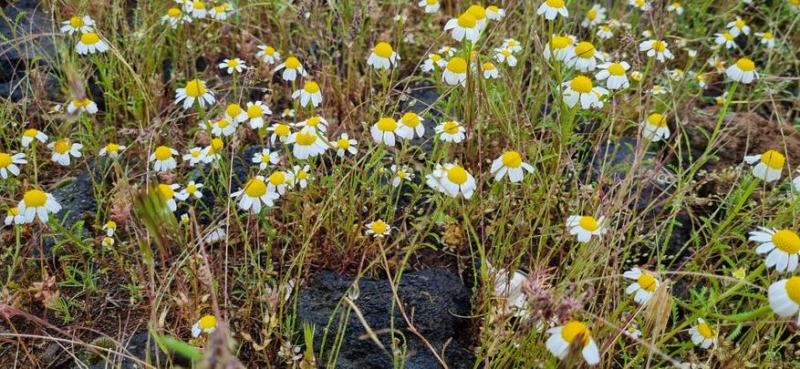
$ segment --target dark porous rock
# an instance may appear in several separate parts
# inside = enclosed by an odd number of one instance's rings
[[[433,151],[433,135],[436,126],[442,118],[442,114],[436,106],[440,96],[434,85],[423,83],[405,90],[405,98],[400,105],[400,111],[396,114],[398,119],[407,112],[413,112],[424,118],[422,123],[425,128],[426,134],[421,138],[416,136],[410,142],[411,145],[419,147],[425,154],[430,155]]]
[[[646,142],[640,142],[632,138],[622,138],[615,142],[607,142],[589,153],[585,161],[587,165],[582,178],[584,183],[598,185],[606,197],[618,196],[618,190],[625,189],[628,193],[624,198],[633,219],[642,224],[643,231],[647,232],[651,229],[659,229],[659,233],[652,243],[633,248],[637,252],[627,259],[626,263],[634,266],[645,265],[659,255],[661,264],[668,265],[686,256],[693,228],[691,219],[685,209],[674,209],[670,201],[675,189],[674,183],[676,176],[653,152],[645,152],[637,164],[636,154]]]
[[[456,276],[442,270],[424,270],[404,274],[397,288],[397,293],[405,311],[417,331],[440,353],[446,345],[444,359],[450,368],[472,368],[475,358],[469,349],[470,339],[468,328],[469,321],[463,317],[469,315],[470,303],[468,291]],[[358,294],[354,302],[363,318],[388,352],[384,351],[369,338],[364,338],[367,332],[354,310],[350,311],[336,364],[336,368],[393,368],[391,336],[392,318],[395,330],[402,334],[406,346],[405,367],[410,369],[423,368],[440,368],[439,362],[422,340],[410,331],[397,305],[392,313],[393,293],[388,281],[361,277],[358,284]],[[355,278],[324,271],[309,285],[300,291],[297,315],[299,319],[298,330],[306,324],[312,324],[316,327],[314,333],[314,347],[319,355],[326,327],[333,316],[332,322],[325,338],[324,356],[317,361],[324,364],[329,358],[340,325],[341,313],[347,310],[349,305],[341,300],[355,282]],[[396,334],[401,343],[403,338]]]
[[[91,158],[87,163],[86,168],[72,181],[51,191],[52,195],[63,208],[53,216],[65,229],[70,230],[80,221],[85,219],[91,221],[97,209],[97,203],[94,192],[94,185],[105,183],[110,177],[110,172],[107,167],[108,160]],[[48,237],[43,239],[45,257],[52,258],[52,249],[56,242],[54,238]],[[79,237],[91,237],[88,229],[83,228]]]
[[[191,361],[178,355],[168,355],[163,351],[159,349],[155,339],[146,330],[134,334],[121,343],[125,347],[113,347],[113,341],[101,338],[93,342],[94,345],[113,351],[113,353],[104,352],[100,354],[85,352],[77,358],[74,368],[87,368],[92,369],[111,368],[134,369],[148,367],[158,367],[191,366]]]
[[[51,34],[58,28],[37,1],[25,0],[3,8],[4,17],[0,19],[0,37],[11,41],[6,43],[0,43],[0,97],[18,101],[28,95],[32,94],[35,82],[28,74],[28,70],[35,68],[44,68],[44,73],[38,73],[44,78],[41,83],[48,87],[52,87],[51,75],[46,69],[46,65],[53,59],[55,51]],[[59,91],[47,89],[48,92]]]

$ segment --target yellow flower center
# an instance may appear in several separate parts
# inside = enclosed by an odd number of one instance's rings
[[[298,172],[296,176],[297,180],[304,180],[308,178],[308,174],[306,171],[302,170]]]
[[[337,140],[337,148],[342,149],[349,149],[351,145],[348,139],[342,138],[341,138]]]
[[[405,179],[407,178],[407,174],[405,170],[404,170],[401,169],[396,172],[397,177],[402,178],[400,179]]]
[[[274,133],[279,136],[288,136],[290,133],[290,128],[288,125],[282,124],[277,124],[275,127]],[[313,140],[310,141],[313,142]]]
[[[385,118],[381,118],[377,123],[377,126],[379,130],[386,132],[394,132],[397,128],[397,124],[395,120],[389,117],[383,117]]]
[[[648,116],[647,121],[652,125],[658,127],[666,127],[667,123],[667,121],[665,117],[658,113],[653,113]]]
[[[564,6],[564,1],[562,0],[546,0],[546,3],[548,7],[555,8],[563,8]]]
[[[703,322],[699,324],[698,324],[697,328],[699,333],[706,339],[713,339],[716,335],[716,334],[715,330],[710,327],[707,323]]]
[[[643,7],[645,4],[645,0],[635,0],[636,5],[639,7]]]
[[[490,62],[486,62],[482,64],[481,69],[487,71],[494,70],[495,68],[495,66]]]
[[[405,125],[409,127],[414,128],[418,126],[421,122],[421,121],[420,117],[416,114],[412,112],[406,112],[401,118],[401,122]]]
[[[239,64],[238,60],[234,59],[229,59],[229,61],[227,63],[228,67],[235,68],[239,66]]]
[[[172,155],[171,150],[166,146],[160,146],[156,148],[154,155],[157,160],[161,161],[169,159]]]
[[[65,138],[55,142],[54,146],[54,150],[59,154],[63,154],[69,151],[70,147],[71,147],[69,139]]]
[[[217,123],[219,128],[222,129],[226,128],[230,124],[228,120],[224,119],[222,119]]]
[[[25,193],[23,198],[24,204],[28,207],[39,207],[44,206],[47,200],[47,194],[40,190],[30,190]]]
[[[454,57],[448,62],[447,67],[448,71],[458,74],[462,74],[466,73],[467,68],[467,64],[466,60],[460,57]]]
[[[100,39],[98,34],[93,32],[89,32],[82,35],[81,36],[81,43],[88,45],[92,45],[97,43],[101,40]]]
[[[219,151],[223,148],[224,144],[224,142],[219,138],[213,138],[211,142],[211,146],[214,151]]]
[[[167,15],[172,18],[176,18],[180,17],[181,13],[181,10],[177,8],[173,7],[171,8],[169,8],[167,12]]]
[[[657,288],[657,283],[654,277],[646,273],[642,273],[638,278],[637,281],[640,287],[646,291],[652,292]]]
[[[372,231],[376,234],[384,234],[388,229],[388,225],[384,222],[381,220],[377,220],[372,223],[370,227]]]
[[[774,38],[773,34],[770,32],[764,32],[762,35],[763,39],[770,40]]]
[[[203,2],[199,1],[194,1],[192,4],[193,9],[198,10],[204,10],[205,8],[205,6]]]
[[[169,200],[173,198],[174,196],[174,192],[173,188],[169,185],[165,184],[159,184],[158,187],[158,191],[162,194],[165,199],[165,200]]]
[[[264,52],[266,55],[273,56],[275,52],[275,49],[273,48],[274,47],[268,46],[264,49]]]
[[[723,38],[727,40],[728,41],[732,41],[734,40],[734,36],[730,33],[728,32],[726,32],[722,34]]]
[[[116,228],[116,223],[113,221],[108,221],[105,226],[107,230],[108,229],[115,230]]]
[[[201,150],[199,149],[193,149],[190,151],[190,155],[194,158],[196,158],[200,156],[201,152]]]
[[[615,63],[610,65],[607,69],[610,74],[616,76],[621,76],[625,75],[625,70],[623,66],[619,63]]]
[[[187,83],[185,90],[186,95],[193,98],[197,98],[206,93],[206,89],[202,82],[197,79],[195,79],[188,82]]]
[[[285,66],[288,69],[297,69],[301,67],[301,64],[299,60],[295,57],[291,56],[286,59]]]
[[[800,252],[800,237],[793,231],[784,229],[776,232],[771,236],[771,241],[775,244],[776,248],[788,254],[795,254]]]
[[[230,117],[235,117],[239,115],[243,111],[242,107],[238,104],[234,103],[230,104],[226,107],[226,114]]]
[[[81,17],[75,16],[74,16],[70,18],[69,22],[71,27],[76,28],[78,28],[84,26],[84,23]]]
[[[595,230],[599,229],[599,225],[597,221],[594,217],[590,216],[584,216],[580,217],[579,222],[580,227],[587,231],[592,232],[597,231]]]
[[[310,81],[305,83],[304,88],[305,91],[312,94],[317,93],[320,91],[320,87],[316,82]]]
[[[495,12],[495,13],[499,11],[499,7],[498,7],[494,5],[489,5],[491,6],[487,6],[486,10],[490,12]]]
[[[509,151],[502,155],[501,160],[504,166],[511,168],[516,168],[520,167],[522,163],[522,159],[518,152],[514,151]]]
[[[297,134],[296,139],[296,143],[302,146],[309,146],[313,144],[317,139],[317,136],[313,133],[309,133],[302,131]]]
[[[511,55],[511,51],[507,49],[503,49],[501,52],[501,54],[505,57],[509,57]]]
[[[35,129],[26,129],[23,134],[25,137],[34,138],[38,135],[39,131]]]
[[[589,343],[590,335],[590,331],[585,324],[577,321],[570,321],[562,327],[561,334],[563,339],[570,344],[577,338],[581,339],[583,343],[583,347]]]
[[[481,20],[485,18],[486,16],[486,9],[481,6],[477,5],[473,5],[468,8],[467,12],[473,16],[476,20]]]
[[[284,184],[286,181],[286,177],[284,173],[285,172],[279,171],[270,175],[269,180],[269,181],[272,185],[277,186]]]
[[[436,54],[431,54],[430,56],[430,60],[434,61],[432,62],[437,62],[443,58],[440,55]]]
[[[746,58],[742,58],[738,60],[737,60],[736,64],[738,68],[745,72],[749,72],[754,70],[755,66],[754,62],[750,59]]]
[[[217,323],[215,316],[211,315],[206,315],[199,320],[198,325],[199,325],[201,329],[205,330],[209,329],[214,328],[216,327]]]
[[[114,143],[110,143],[106,145],[106,151],[112,153],[117,153],[119,150],[120,146]]]
[[[602,31],[607,33],[610,32],[610,27],[606,25],[602,25],[604,26],[601,26]]]
[[[72,103],[75,107],[80,108],[84,108],[90,104],[88,103],[92,102],[87,98],[86,97],[81,100],[74,100]]]
[[[246,113],[249,119],[250,118],[254,118],[261,117],[263,114],[263,109],[260,105],[256,104],[255,104],[248,107]]]
[[[576,56],[587,59],[592,58],[595,54],[595,49],[593,45],[589,42],[581,42],[576,45],[575,50]]]
[[[9,209],[8,208],[7,215],[10,216],[15,216],[19,214],[19,212],[18,207],[13,207]]]
[[[785,287],[787,294],[791,300],[795,302],[796,304],[800,304],[800,276],[793,276],[788,279]]]
[[[785,157],[780,153],[774,150],[769,150],[762,155],[760,161],[769,167],[769,168],[777,170],[782,170],[785,164]]]
[[[660,41],[654,41],[652,44],[652,49],[660,53],[663,53],[666,49],[666,44],[662,41],[658,40]]]
[[[265,182],[259,178],[254,178],[249,180],[244,189],[245,194],[251,197],[260,197],[267,193],[267,187]]]
[[[380,42],[374,47],[373,52],[374,54],[382,58],[389,58],[392,56],[393,52],[391,45],[385,42]]]
[[[477,23],[476,19],[472,14],[468,13],[463,13],[462,15],[458,17],[457,22],[458,26],[462,27],[463,28],[468,28],[470,29],[475,27]]]
[[[434,5],[438,4],[438,0],[426,0],[426,4],[429,5]]]
[[[517,42],[514,40],[509,40],[507,43],[508,47],[513,47],[517,46]]]
[[[443,124],[443,130],[445,133],[452,134],[457,134],[459,131],[460,126],[457,122],[451,121],[449,121]]]
[[[0,153],[0,168],[5,168],[12,164],[12,158],[9,154],[5,153]]]
[[[743,20],[740,19],[735,22],[735,27],[740,29],[744,28],[746,24],[744,20]]]
[[[570,88],[574,91],[580,93],[588,93],[592,91],[593,87],[592,81],[588,77],[580,75],[582,76],[576,76],[570,83]]]
[[[587,19],[590,19],[588,20],[593,21],[597,16],[597,11],[594,7],[587,12]]]
[[[223,6],[214,6],[214,8],[213,8],[215,12],[220,13],[224,12],[224,10],[225,10]]]
[[[461,185],[468,181],[468,174],[466,170],[461,166],[455,165],[447,171],[447,177],[449,181],[458,185]]]
[[[567,47],[572,44],[572,39],[568,37],[562,36],[553,36],[550,42],[551,49],[557,50],[558,49],[562,49]]]

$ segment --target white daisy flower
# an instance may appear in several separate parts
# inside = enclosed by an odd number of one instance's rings
[[[154,152],[149,156],[149,161],[154,163],[154,170],[157,172],[162,171],[166,171],[174,169],[177,165],[176,160],[172,157],[175,155],[179,155],[176,150],[163,145],[156,148]]]
[[[85,33],[93,32],[95,23],[90,16],[85,16],[82,17],[78,16],[73,16],[68,20],[62,22],[62,26],[60,29],[61,32],[70,34],[71,35],[76,32]]]
[[[327,150],[328,146],[327,141],[320,137],[316,130],[305,128],[298,132],[292,133],[286,141],[287,144],[293,144],[292,154],[299,160],[305,160],[309,157],[318,156]]]
[[[758,78],[758,74],[755,70],[755,66],[754,62],[750,59],[746,58],[740,58],[736,63],[727,68],[726,73],[731,80],[736,81],[747,84],[753,81]]]
[[[654,113],[648,116],[645,121],[642,122],[643,137],[651,141],[656,142],[668,139],[671,133],[667,124],[667,119],[662,114]]]
[[[630,66],[627,62],[624,61],[617,63],[606,62],[597,66],[601,69],[596,75],[596,80],[606,80],[606,85],[608,89],[615,90],[627,88],[631,85],[630,84],[625,71],[630,70]]]
[[[273,64],[280,59],[280,53],[271,46],[264,45],[260,45],[257,47],[260,51],[257,52],[256,57],[263,61],[264,63],[269,64]]]
[[[537,10],[537,15],[541,15],[544,14],[546,20],[553,20],[559,15],[565,18],[569,16],[567,8],[565,2],[562,0],[547,0],[543,2]]]
[[[392,182],[392,186],[396,188],[400,186],[403,181],[409,181],[414,178],[414,174],[406,165],[400,166],[393,164],[390,168],[390,170],[393,174]]]
[[[102,40],[100,38],[98,34],[93,32],[89,32],[81,35],[81,37],[75,48],[76,52],[81,55],[92,54],[99,52],[104,52],[108,50],[109,46]]]
[[[188,81],[185,87],[176,89],[176,105],[183,101],[183,108],[187,109],[193,106],[196,100],[201,106],[208,105],[212,105],[215,101],[213,93],[209,90],[207,90],[205,82],[196,79]]]
[[[637,281],[628,286],[624,292],[628,295],[634,294],[634,301],[640,304],[644,304],[648,302],[656,290],[659,286],[659,280],[651,274],[643,272],[638,268],[634,268],[623,273],[623,277]]]
[[[507,173],[511,183],[522,182],[524,175],[524,170],[530,173],[534,173],[534,168],[529,164],[522,161],[522,158],[517,151],[507,151],[494,161],[489,172],[495,175],[495,181],[500,181]]]
[[[571,345],[579,348],[584,359],[589,365],[597,365],[600,361],[600,356],[598,347],[585,323],[573,320],[560,327],[552,328],[546,332],[551,335],[546,342],[547,349],[561,360],[565,359],[570,351]],[[579,341],[575,342],[576,338]]]
[[[248,102],[246,105],[246,109],[245,113],[252,129],[258,129],[264,126],[264,114],[271,115],[272,113],[268,106],[264,105],[262,101],[257,101],[253,102]]]
[[[356,150],[357,140],[349,138],[348,133],[342,133],[340,137],[336,142],[337,156],[344,157],[345,153],[349,153],[353,155],[357,154],[357,148]]]
[[[451,30],[451,35],[454,40],[461,42],[467,40],[476,43],[480,34],[480,30],[477,19],[472,14],[465,12],[457,18],[452,19],[447,22],[444,28],[445,31]]]
[[[769,305],[776,314],[784,318],[797,317],[797,324],[800,325],[800,314],[797,313],[800,311],[800,276],[793,276],[787,279],[780,280],[769,286],[768,293]]]
[[[231,197],[239,198],[239,207],[243,210],[248,211],[252,210],[253,213],[258,214],[262,208],[262,203],[267,206],[274,206],[274,200],[277,200],[279,197],[278,193],[274,191],[269,191],[264,176],[256,176],[248,181],[242,189],[231,194]]]
[[[582,109],[590,109],[591,107],[602,108],[604,103],[599,99],[602,95],[608,95],[608,90],[601,87],[593,86],[591,79],[585,76],[579,75],[562,85],[566,88],[563,94],[563,99],[566,105],[571,108],[575,106],[579,101]]]
[[[255,153],[252,158],[252,162],[259,165],[259,169],[263,170],[267,169],[268,165],[277,165],[280,160],[279,156],[277,152],[271,152],[268,148],[263,148],[260,153]]]
[[[757,164],[753,167],[752,174],[756,177],[767,182],[771,182],[779,180],[781,176],[781,173],[785,165],[786,159],[784,155],[774,150],[769,150],[761,155],[753,155],[747,156],[743,159],[749,164]]]
[[[49,213],[56,213],[61,210],[61,206],[51,194],[37,189],[25,191],[23,198],[17,206],[19,218],[14,219],[17,224],[23,224],[32,223],[36,217],[46,224],[49,218]]]
[[[707,323],[701,318],[697,318],[697,324],[693,326],[688,330],[691,335],[692,342],[696,345],[701,347],[704,349],[709,349],[712,345],[716,348],[717,342],[717,331],[714,329]]]
[[[439,135],[441,140],[445,142],[459,143],[465,139],[465,134],[466,130],[459,122],[453,121],[446,121],[436,126],[435,129],[436,134]]]
[[[467,62],[465,59],[458,57],[452,57],[448,62],[442,76],[443,81],[449,85],[459,85],[465,86],[467,77]]]
[[[374,67],[376,69],[382,69],[389,70],[393,66],[395,66],[400,58],[394,50],[391,45],[385,42],[379,42],[374,48],[367,60],[367,65]]]
[[[392,148],[395,144],[395,136],[399,127],[396,121],[390,117],[383,117],[371,127],[370,131],[373,138],[378,145],[382,143]]]
[[[13,176],[17,176],[21,173],[17,164],[28,164],[24,153],[17,153],[13,155],[7,154],[9,153],[0,152],[0,175],[3,179],[7,179],[9,171]]]
[[[285,62],[278,65],[273,72],[276,72],[283,69],[282,75],[282,79],[286,81],[295,81],[298,74],[304,77],[309,76],[305,70],[299,60],[293,56],[289,56]]]
[[[68,138],[64,138],[48,144],[49,149],[53,150],[51,160],[58,163],[63,166],[66,166],[70,164],[70,157],[81,157],[82,155],[80,151],[83,147],[83,145],[76,143],[71,143]]]
[[[584,243],[589,242],[592,236],[600,236],[607,233],[607,229],[603,226],[606,217],[601,217],[597,220],[592,216],[582,216],[574,215],[567,218],[566,225],[570,230],[570,235],[577,235],[578,241]]]
[[[768,268],[773,267],[779,272],[794,272],[798,266],[798,257],[800,254],[800,237],[793,231],[786,229],[779,230],[772,228],[759,227],[757,231],[751,231],[748,240],[760,243],[759,247],[755,250],[758,254],[767,255],[765,262]]]
[[[300,105],[305,106],[312,105],[313,107],[317,107],[321,104],[322,100],[322,96],[320,86],[316,82],[312,81],[306,81],[302,89],[299,89],[293,92],[292,97],[294,99],[300,99]]]
[[[224,59],[223,62],[218,65],[219,69],[226,70],[228,74],[233,74],[234,70],[237,73],[241,73],[242,71],[247,69],[246,63],[237,57],[233,59]]]
[[[400,125],[397,130],[397,135],[405,139],[413,139],[415,132],[418,138],[422,138],[425,133],[425,128],[423,124],[424,118],[413,112],[406,112],[399,121]]]

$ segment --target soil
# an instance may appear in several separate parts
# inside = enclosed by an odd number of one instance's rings
[[[761,154],[770,149],[779,151],[785,155],[789,167],[794,167],[800,164],[800,135],[791,124],[780,124],[769,121],[760,115],[750,112],[734,113],[723,121],[722,126],[725,130],[719,137],[721,144],[719,149],[715,155],[716,159],[712,159],[702,167],[710,172],[726,169],[741,164],[745,156],[750,155]],[[701,110],[687,110],[680,114],[680,121],[686,122],[685,132],[689,139],[689,145],[692,159],[700,156],[708,145],[708,136],[715,128],[719,111],[719,107],[709,107]],[[784,169],[784,176],[790,175],[789,171]]]

